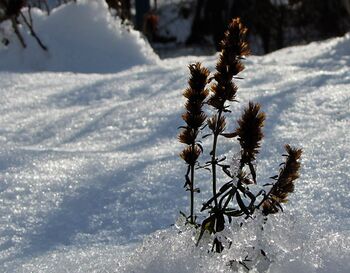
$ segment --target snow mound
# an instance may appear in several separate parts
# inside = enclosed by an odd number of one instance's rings
[[[142,38],[140,33],[122,26],[120,20],[111,15],[104,0],[92,1],[80,0],[75,3],[70,3],[53,10],[50,16],[37,9],[32,9],[32,14],[35,30],[42,41],[48,48],[48,52],[43,51],[30,34],[26,27],[22,26],[19,31],[23,34],[27,46],[26,50],[22,48],[17,38],[14,34],[8,21],[0,25],[0,37],[4,36],[11,41],[8,47],[0,47],[0,70],[15,71],[65,71],[89,73],[104,73],[120,71],[136,65],[156,63],[158,58],[146,40]],[[23,14],[27,15],[27,11],[23,10]]]
[[[285,63],[293,65],[300,63],[302,63],[302,66],[308,68],[315,68],[315,67],[327,69],[336,69],[346,66],[350,66],[350,33],[348,33],[341,37],[334,38],[324,41],[317,42],[313,42],[307,45],[296,46],[285,48],[269,54],[264,57],[265,61],[270,62],[272,61],[277,62],[283,61]]]

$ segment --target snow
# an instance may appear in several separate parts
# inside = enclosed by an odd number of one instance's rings
[[[32,17],[35,30],[45,46],[49,47],[49,52],[44,52],[30,35],[24,26],[20,30],[29,49],[24,51],[11,30],[9,21],[0,26],[0,39],[2,31],[13,45],[0,52],[0,70],[25,71],[66,71],[86,73],[109,73],[119,71],[137,65],[156,63],[158,58],[152,49],[139,32],[121,26],[121,21],[114,18],[110,13],[105,1],[95,1],[81,0],[76,4],[72,2],[52,10],[51,15],[47,16],[46,12],[38,9],[32,9]],[[28,12],[23,10],[24,14],[28,16]]]
[[[111,27],[111,18],[105,20],[105,6],[99,1],[81,1],[79,10],[72,4],[53,10],[51,20],[35,10],[38,33],[49,46],[51,56],[45,56],[30,37],[25,36],[31,47],[22,51],[14,41],[14,48],[0,49],[0,271],[7,273],[117,272],[154,273],[186,273],[232,272],[227,265],[230,260],[243,258],[248,251],[255,255],[252,272],[287,273],[297,272],[316,273],[334,272],[347,273],[350,267],[350,194],[349,173],[350,73],[350,35],[305,46],[287,48],[262,57],[248,57],[238,93],[239,104],[232,105],[233,117],[228,126],[233,129],[235,119],[249,100],[260,102],[267,116],[263,146],[258,162],[258,180],[264,183],[277,172],[285,142],[303,148],[302,172],[294,193],[285,207],[285,212],[270,217],[262,233],[259,227],[260,219],[246,221],[241,229],[236,222],[225,233],[234,240],[231,249],[220,255],[207,252],[208,247],[204,239],[199,247],[195,247],[195,234],[181,225],[179,210],[187,211],[188,195],[183,188],[183,176],[186,168],[178,156],[183,147],[177,140],[178,126],[182,125],[181,115],[183,108],[182,90],[187,87],[188,63],[201,61],[213,71],[217,56],[201,57],[182,57],[159,61],[142,38],[117,26]],[[121,43],[117,48],[129,52],[115,50],[111,56],[124,61],[114,62],[93,48],[99,44],[90,43],[81,49],[81,56],[91,56],[95,62],[84,59],[73,59],[69,53],[77,49],[75,42],[90,40],[82,34],[69,44],[66,37],[78,35],[75,26],[56,36],[62,38],[60,43],[51,36],[54,20],[62,25],[77,21],[67,16],[76,12],[83,23],[94,17],[99,38],[113,37]],[[239,146],[230,140],[221,140],[221,151],[233,158]],[[204,200],[210,193],[211,186],[203,175],[197,200]],[[264,248],[268,260],[251,250],[252,246]]]
[[[184,16],[181,12],[181,8],[191,10],[191,3],[178,3],[172,2],[168,3],[167,1],[163,1],[158,5],[160,5],[159,14],[160,14],[160,18],[158,30],[160,35],[167,37],[176,37],[176,44],[185,44],[191,32],[191,27],[193,19],[194,14],[188,14],[188,17]]]

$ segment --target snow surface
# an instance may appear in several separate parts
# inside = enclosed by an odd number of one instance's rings
[[[95,1],[81,0],[76,3],[72,2],[52,10],[51,15],[47,16],[46,12],[38,9],[31,9],[34,28],[44,45],[48,47],[48,52],[43,51],[38,45],[25,26],[19,28],[29,49],[23,50],[8,21],[0,25],[0,41],[2,35],[10,40],[10,47],[0,51],[0,70],[25,71],[37,70],[50,71],[65,71],[87,73],[101,73],[116,72],[135,65],[156,63],[158,58],[152,49],[139,32],[121,26],[121,21],[116,19],[110,14],[106,2],[101,0]],[[22,12],[28,17],[27,9]]]
[[[186,168],[177,155],[183,147],[177,140],[178,126],[182,125],[181,115],[183,108],[182,90],[187,87],[188,63],[201,61],[213,71],[217,56],[172,58],[160,61],[149,54],[139,53],[150,50],[142,39],[131,33],[126,40],[129,54],[137,57],[137,62],[124,63],[113,73],[104,73],[113,70],[109,61],[103,69],[103,62],[87,67],[85,61],[73,62],[67,53],[75,45],[62,43],[58,52],[62,66],[47,60],[44,55],[38,64],[45,63],[42,68],[27,66],[39,51],[31,47],[21,52],[21,64],[10,48],[0,50],[0,104],[0,272],[36,273],[95,272],[195,273],[232,272],[226,264],[229,260],[243,258],[252,246],[264,248],[269,260],[256,256],[257,265],[251,272],[290,273],[295,272],[318,273],[348,273],[350,268],[350,188],[349,169],[350,141],[348,131],[350,120],[350,35],[320,43],[284,49],[266,56],[248,58],[238,94],[239,103],[232,106],[234,116],[228,126],[232,128],[243,107],[251,100],[261,103],[267,115],[263,148],[258,160],[258,178],[262,183],[269,182],[268,177],[277,173],[284,144],[289,143],[304,148],[301,177],[283,213],[270,217],[263,232],[249,220],[240,229],[236,223],[227,231],[233,239],[232,248],[221,255],[207,253],[205,243],[195,248],[193,231],[174,226],[180,210],[187,211],[188,195],[183,188],[183,176]],[[222,140],[220,151],[232,156],[239,150],[236,142]],[[203,200],[209,195],[211,186],[204,175],[197,198]],[[100,20],[101,37],[124,32],[118,28],[105,28]],[[52,15],[68,14],[74,11],[73,5],[54,10]],[[96,17],[103,21],[104,6],[96,0]],[[82,6],[89,15],[95,4],[84,2]],[[98,53],[85,48],[85,53],[90,53],[100,61]],[[39,32],[45,41],[50,41],[48,33]],[[52,50],[50,59],[55,60],[56,51]],[[148,64],[140,55],[152,59]],[[22,63],[28,72],[22,72]],[[90,74],[73,72],[92,72],[99,72]]]

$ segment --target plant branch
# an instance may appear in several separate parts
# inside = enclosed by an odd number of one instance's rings
[[[191,224],[193,224],[195,223],[194,218],[194,186],[195,174],[194,176],[195,170],[195,164],[191,164],[190,167],[190,172],[191,176],[190,187],[190,220]],[[195,147],[195,143],[192,143],[192,148],[194,151]]]
[[[218,113],[218,118],[216,122],[213,139],[213,143],[211,155],[212,155],[211,159],[212,173],[212,189],[214,200],[215,207],[218,207],[218,203],[216,193],[217,181],[216,168],[217,162],[216,155],[217,143],[219,135],[219,133],[220,133],[218,129],[219,127],[219,123],[221,119],[222,114],[222,110],[219,110]]]

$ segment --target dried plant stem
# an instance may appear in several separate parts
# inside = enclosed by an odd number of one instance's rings
[[[197,137],[203,124],[206,120],[206,116],[202,109],[205,100],[208,95],[208,92],[205,88],[207,83],[207,79],[209,75],[209,70],[204,67],[199,63],[189,65],[191,76],[188,82],[190,86],[184,91],[183,95],[187,100],[185,104],[186,112],[182,115],[182,119],[186,122],[186,126],[181,126],[182,130],[178,137],[180,142],[187,145],[185,149],[181,152],[180,156],[186,163],[188,167],[187,172],[185,176],[186,182],[184,186],[188,192],[190,190],[190,214],[187,218],[189,223],[195,224],[194,205],[194,193],[200,190],[194,187],[195,169],[198,158],[203,150],[201,144],[197,141]]]
[[[191,181],[190,186],[190,223],[193,224],[195,223],[194,214],[194,180],[195,174],[194,176],[195,171],[195,167],[193,163],[190,167],[190,173],[191,171],[190,177]],[[195,148],[195,144],[193,144],[192,146],[193,150]]]
[[[260,201],[258,205],[256,205],[256,209],[259,210],[264,203],[265,201],[269,199],[274,188],[274,185],[273,185],[268,192],[264,194],[264,196],[261,201]]]
[[[211,151],[212,156],[211,160],[212,170],[212,188],[214,200],[214,203],[216,208],[218,207],[217,194],[217,181],[216,170],[217,160],[216,155],[217,143],[219,135],[219,131],[217,128],[219,127],[219,123],[221,119],[222,114],[222,110],[219,110],[218,113],[218,117],[213,134],[213,140],[212,153]]]

